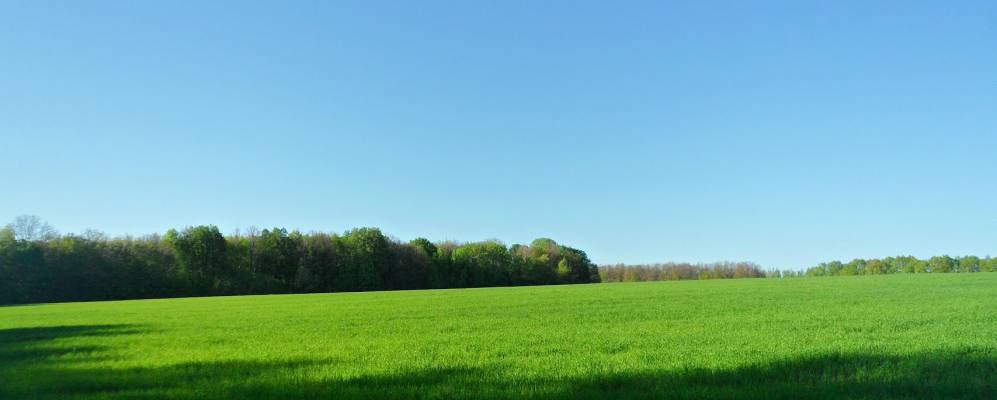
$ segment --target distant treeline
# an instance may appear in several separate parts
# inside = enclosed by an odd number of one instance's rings
[[[766,272],[756,264],[748,262],[719,262],[698,264],[680,263],[667,263],[627,265],[621,264],[600,266],[598,271],[602,282],[627,282],[650,281],[678,280],[719,279],[748,278],[759,278],[766,277]]]
[[[880,259],[856,259],[846,263],[838,261],[825,262],[806,270],[806,276],[874,275],[879,274],[908,273],[947,273],[990,272],[997,271],[997,258],[988,257],[982,258],[974,256],[957,257],[943,256],[937,256],[922,260],[912,256],[899,256]]]
[[[0,231],[0,304],[196,296],[477,287],[599,282],[598,270],[583,251],[561,245],[550,239],[538,239],[527,245],[507,246],[496,241],[468,243],[443,242],[435,243],[421,238],[405,243],[390,239],[375,228],[358,228],[339,234],[289,232],[281,227],[223,236],[215,226],[197,226],[139,238],[108,238],[91,230],[81,235],[59,235],[36,219],[21,218]]]
[[[542,237],[529,244],[508,246],[496,241],[466,243],[430,241],[421,237],[406,243],[389,238],[375,228],[356,228],[340,234],[290,232],[281,228],[248,231],[225,236],[214,226],[198,226],[140,237],[109,238],[99,232],[87,231],[80,235],[61,235],[36,217],[23,216],[0,230],[0,304],[226,295],[481,287],[577,283],[852,275],[903,273],[929,273],[997,271],[997,258],[939,256],[924,260],[909,256],[822,263],[805,271],[767,271],[750,262],[674,263],[595,266],[584,252]]]

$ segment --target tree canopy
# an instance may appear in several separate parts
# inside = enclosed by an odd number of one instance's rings
[[[806,270],[806,276],[872,275],[877,274],[912,273],[951,273],[992,272],[997,271],[997,258],[989,257],[982,258],[975,256],[954,257],[944,256],[935,256],[928,259],[921,259],[911,256],[905,256],[887,257],[883,259],[855,259],[847,263],[836,261],[824,262]]]
[[[215,225],[201,225],[144,236],[111,238],[92,229],[80,234],[61,234],[37,217],[25,216],[0,229],[0,304],[195,296],[446,288],[666,280],[919,273],[955,273],[997,271],[997,258],[935,256],[924,260],[909,256],[825,262],[804,271],[764,271],[759,265],[745,262],[725,262],[705,264],[671,263],[639,265],[595,265],[584,251],[557,243],[549,238],[539,238],[528,244],[507,245],[495,240],[472,242],[434,242],[420,237],[405,243],[385,235],[378,228],[365,227],[334,233],[289,231],[281,227],[223,235]]]
[[[385,235],[377,228],[355,228],[341,234],[297,232],[277,227],[260,231],[255,230],[224,236],[216,226],[202,225],[140,237],[111,238],[93,231],[80,235],[59,235],[37,218],[21,218],[28,223],[17,223],[0,230],[0,303],[19,303],[217,295],[351,291],[584,283],[599,282],[598,269],[582,251],[558,244],[550,239],[538,239],[530,245],[507,246],[499,241],[434,243],[424,238],[401,242]]]

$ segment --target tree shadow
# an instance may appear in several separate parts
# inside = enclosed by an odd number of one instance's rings
[[[682,371],[664,371],[635,374],[607,375],[572,381],[569,391],[577,398],[702,398],[797,399],[801,398],[854,399],[925,399],[929,398],[950,399],[959,398],[974,399],[997,398],[994,382],[997,377],[997,361],[991,349],[964,349],[958,351],[908,355],[832,354],[778,361],[726,370],[694,369]]]
[[[14,344],[51,341],[62,338],[88,336],[106,336],[141,333],[147,331],[138,325],[120,324],[106,324],[104,325],[72,325],[18,328],[0,329],[0,345],[5,347]]]
[[[448,370],[411,371],[397,374],[309,383],[314,387],[302,394],[335,395],[339,398],[464,398],[470,399],[513,398],[552,399],[698,399],[706,398],[749,399],[997,399],[997,361],[990,350],[980,350],[898,356],[845,354],[817,356],[724,370],[694,369],[599,374],[573,378],[524,378],[511,371],[498,368],[468,368]],[[256,393],[264,393],[267,388],[256,388]],[[279,397],[282,393],[270,392],[270,396]]]
[[[274,398],[399,399],[426,398],[451,399],[570,399],[721,398],[754,399],[838,398],[853,399],[997,398],[997,359],[994,348],[967,348],[912,354],[825,354],[725,369],[656,370],[650,365],[643,371],[564,377],[553,371],[522,371],[498,364],[484,367],[440,366],[383,373],[368,366],[327,358],[279,360],[195,362],[149,367],[116,367],[115,363],[93,362],[112,359],[113,350],[99,345],[65,346],[65,338],[140,334],[149,328],[129,325],[93,325],[6,329],[0,331],[0,399],[67,399],[82,398],[123,399],[270,399]]]
[[[97,337],[140,333],[146,331],[134,325],[86,325],[82,326],[59,326],[16,328],[0,330],[0,372],[20,366],[19,363],[35,363],[66,355],[74,355],[92,360],[102,356],[98,354],[108,349],[106,346],[98,346],[94,345],[65,347],[57,346],[55,342],[59,339],[75,337]]]

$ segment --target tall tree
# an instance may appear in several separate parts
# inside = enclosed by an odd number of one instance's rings
[[[380,290],[385,288],[385,279],[391,274],[391,270],[388,239],[376,228],[358,228],[346,232],[343,237],[348,253],[347,267],[343,275],[346,285],[346,290]]]
[[[290,236],[285,228],[275,228],[271,230],[264,229],[256,243],[255,250],[256,263],[262,272],[278,280],[288,286],[294,281],[294,277],[298,269],[300,235]]]
[[[8,224],[6,228],[13,232],[15,238],[19,240],[33,241],[46,240],[51,240],[58,236],[57,231],[49,224],[37,216],[31,215],[22,215],[15,218],[15,220]]]
[[[229,271],[226,254],[227,243],[215,225],[202,226],[189,227],[180,232],[172,230],[167,233],[167,240],[173,247],[176,253],[180,271],[185,275],[192,291],[198,295],[220,290],[224,285],[223,280]]]

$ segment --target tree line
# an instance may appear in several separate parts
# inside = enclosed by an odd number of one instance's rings
[[[226,295],[355,291],[646,281],[919,273],[980,272],[997,271],[997,258],[935,256],[925,260],[910,256],[825,262],[804,271],[767,271],[751,262],[624,264],[597,266],[581,251],[542,237],[528,244],[507,246],[497,241],[461,243],[449,241],[435,243],[421,237],[406,243],[386,236],[377,228],[356,228],[340,234],[290,232],[281,227],[222,235],[216,226],[204,225],[139,237],[109,238],[98,231],[61,235],[37,217],[22,216],[0,230],[0,304]]]
[[[870,275],[902,273],[956,273],[989,272],[997,271],[997,258],[988,257],[982,258],[975,256],[954,257],[944,256],[935,256],[928,259],[921,259],[911,256],[888,257],[883,259],[855,259],[846,263],[839,261],[824,262],[806,270],[806,276],[827,276]]]
[[[548,238],[537,239],[528,245],[507,246],[497,241],[463,243],[430,241],[421,237],[406,243],[387,237],[377,228],[355,228],[342,234],[306,233],[277,228],[222,235],[216,226],[204,225],[139,237],[110,238],[98,232],[61,235],[34,217],[22,217],[0,231],[0,304],[198,296],[355,291],[558,284],[600,282],[598,268],[583,251],[559,244]]]
[[[696,264],[684,263],[664,263],[624,265],[626,264],[605,265],[599,267],[600,278],[602,282],[628,282],[651,281],[678,280],[721,279],[746,278],[757,278],[766,277],[766,273],[759,265],[748,262],[717,262]]]

